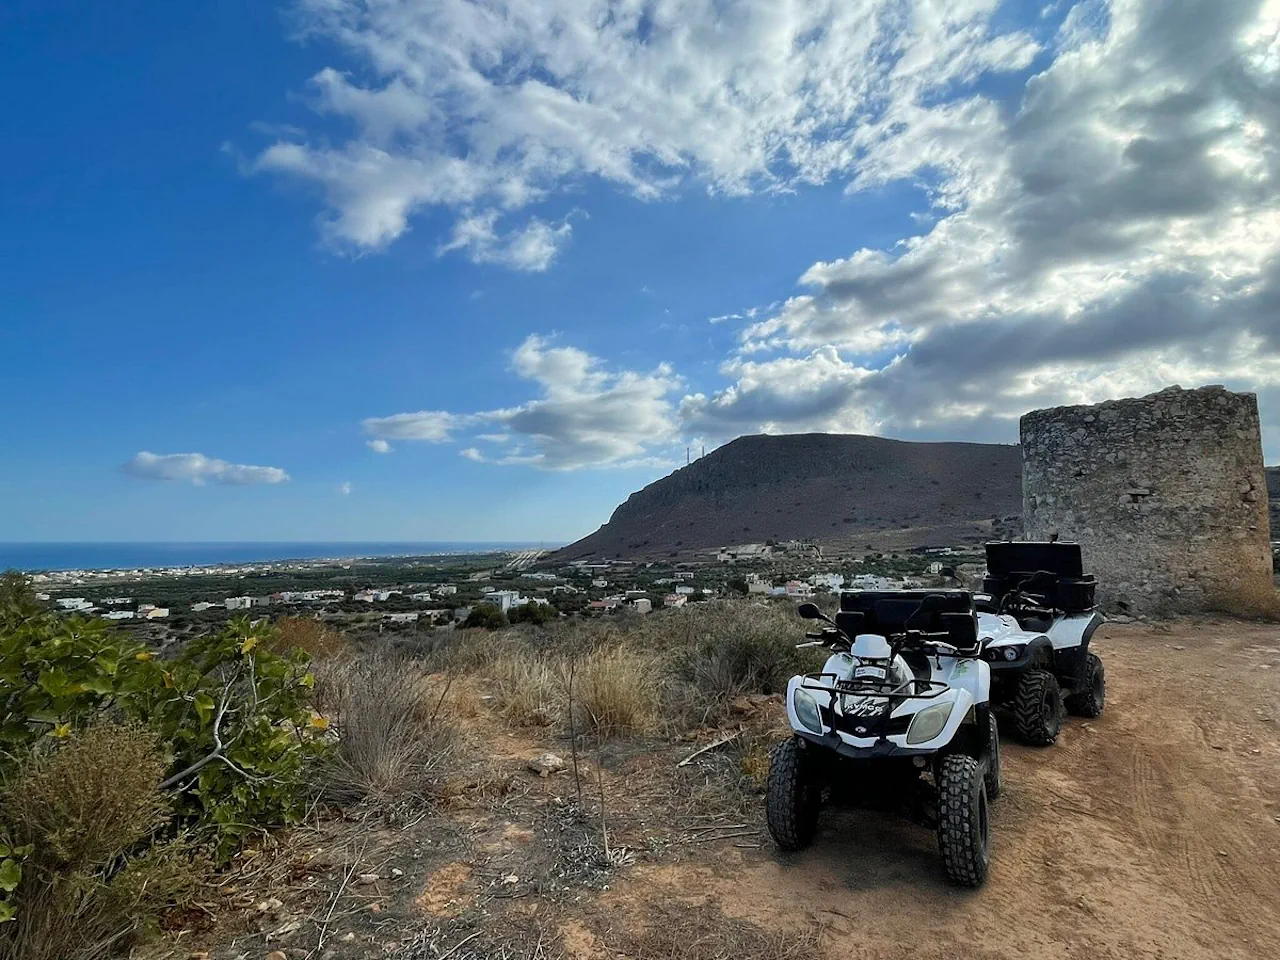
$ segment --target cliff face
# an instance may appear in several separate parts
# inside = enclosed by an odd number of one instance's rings
[[[632,494],[597,532],[557,552],[557,559],[666,557],[740,543],[801,539],[845,547],[884,543],[889,533],[894,547],[945,545],[966,540],[979,541],[1002,529],[997,521],[1019,514],[1021,503],[1021,456],[1018,446],[958,443],[914,443],[867,436],[812,434],[742,437]]]

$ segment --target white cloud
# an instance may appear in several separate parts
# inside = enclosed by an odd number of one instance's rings
[[[800,278],[805,291],[741,331],[741,354],[780,353],[755,365],[736,360],[724,369],[737,382],[708,398],[690,398],[683,407],[699,430],[728,432],[765,427],[773,417],[801,429],[847,421],[898,435],[1016,438],[1016,416],[1032,407],[1145,392],[1172,383],[1224,382],[1247,390],[1279,386],[1280,308],[1280,58],[1275,57],[1276,3],[1191,0],[1178,4],[1118,0],[1076,6],[1065,19],[1051,63],[1029,82],[1017,111],[1003,112],[977,101],[931,109],[864,162],[854,187],[931,174],[939,216],[927,230],[886,250],[863,249],[841,259],[816,263]],[[791,391],[809,391],[813,405],[768,391],[773,375],[786,373]]]
[[[480,450],[474,446],[463,449],[459,453],[463,458],[477,462],[485,462],[486,459]]]
[[[388,441],[380,438],[370,440],[366,441],[366,446],[375,453],[382,454],[390,454],[394,449]]]
[[[408,440],[423,440],[433,442],[442,442],[451,439],[451,433],[464,423],[465,419],[443,411],[421,411],[413,413],[403,413],[385,417],[371,417],[361,422],[365,432],[374,435],[376,439],[369,442],[372,449],[380,453],[385,451],[371,445],[381,442],[385,444],[387,439]]]
[[[416,210],[441,206],[461,213],[453,236],[443,247],[520,269],[545,269],[570,232],[534,217],[505,234],[496,234],[495,221],[594,177],[642,199],[666,196],[693,182],[712,193],[741,194],[860,175],[870,182],[890,176],[894,163],[876,158],[899,142],[923,143],[915,125],[935,126],[938,112],[925,106],[943,95],[967,97],[980,76],[1027,67],[1038,47],[1029,34],[999,26],[996,0],[867,0],[863,2],[748,0],[727,5],[717,0],[653,0],[644,4],[570,0],[383,0],[297,0],[296,13],[303,35],[336,44],[350,71],[328,66],[311,78],[311,101],[317,112],[346,131],[344,140],[319,119],[313,136],[283,135],[249,166],[318,185],[327,208],[321,229],[329,241],[358,250],[379,249],[403,233]]]
[[[541,272],[547,269],[570,238],[573,229],[567,219],[553,225],[534,217],[521,227],[500,235],[495,229],[498,215],[494,210],[483,214],[462,217],[455,224],[452,238],[437,249],[440,255],[455,250],[465,250],[472,261],[478,263],[492,263],[527,272]]]
[[[629,466],[663,459],[662,454],[679,436],[672,396],[682,383],[665,364],[648,373],[609,370],[601,360],[577,348],[553,346],[546,338],[530,336],[512,353],[512,370],[520,377],[538,384],[542,396],[513,407],[463,414],[439,412],[405,414],[363,421],[368,431],[402,439],[446,440],[451,432],[474,426],[486,429],[474,437],[502,448],[490,456],[473,446],[460,451],[468,459],[568,471],[589,466]]]
[[[337,491],[343,496],[349,496],[353,490],[353,484],[349,481],[340,484]]]
[[[181,481],[199,485],[209,482],[225,485],[250,485],[282,483],[290,479],[286,471],[280,468],[234,464],[197,453],[185,453],[162,455],[142,450],[122,466],[124,472],[137,478],[171,481]]]

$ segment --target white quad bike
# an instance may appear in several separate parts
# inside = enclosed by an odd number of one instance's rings
[[[1061,730],[1064,707],[1075,715],[1092,718],[1100,716],[1105,704],[1105,672],[1101,659],[1088,648],[1094,633],[1105,620],[1094,608],[1095,578],[1083,574],[1080,544],[1064,542],[1001,542],[988,543],[984,593],[975,597],[982,657],[991,668],[992,702],[1007,710],[1015,735],[1028,744],[1044,747],[1055,742]]]
[[[823,801],[842,799],[859,805],[894,809],[935,828],[947,876],[957,884],[974,887],[983,884],[989,869],[989,802],[1000,793],[1000,754],[996,719],[990,707],[990,665],[981,658],[972,595],[963,591],[843,592],[840,611],[833,622],[811,602],[799,606],[800,617],[829,623],[804,646],[822,646],[832,651],[820,673],[792,677],[785,702],[793,736],[776,746],[767,783],[767,826],[779,849],[800,850],[812,842]]]

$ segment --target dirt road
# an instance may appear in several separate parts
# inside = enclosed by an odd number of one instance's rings
[[[822,924],[824,951],[831,958],[1063,958],[1069,960],[1280,957],[1280,627],[1208,620],[1156,626],[1108,625],[1094,641],[1108,668],[1108,703],[1104,718],[1090,722],[1070,718],[1057,746],[1040,751],[1005,741],[1005,794],[996,807],[990,880],[980,891],[961,891],[945,884],[930,831],[862,811],[826,813],[813,850],[781,859],[769,846],[747,851],[726,845],[675,865],[639,865],[612,895],[630,905],[670,898],[711,906],[766,928],[804,929]]]

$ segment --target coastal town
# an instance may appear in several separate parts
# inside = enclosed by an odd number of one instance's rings
[[[547,620],[562,617],[638,616],[717,598],[779,598],[801,601],[837,594],[841,589],[895,589],[932,585],[968,564],[979,570],[981,555],[972,548],[936,548],[896,553],[829,556],[812,543],[793,542],[728,545],[679,562],[586,559],[560,563],[544,552],[469,554],[446,557],[353,558],[192,567],[37,572],[31,578],[39,599],[63,614],[99,617],[163,643],[194,632],[205,632],[236,616],[264,617],[309,614],[347,629],[426,630]]]

